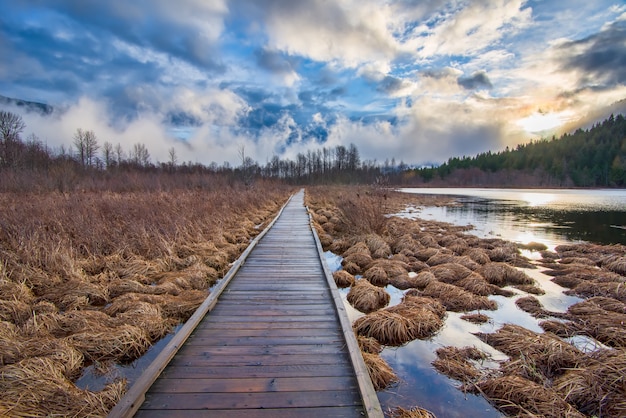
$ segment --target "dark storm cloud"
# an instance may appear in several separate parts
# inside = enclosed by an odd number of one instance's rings
[[[471,90],[483,88],[487,88],[489,89],[493,87],[492,84],[487,75],[484,71],[474,72],[470,77],[459,77],[456,82],[462,87],[468,90]]]
[[[389,93],[393,93],[398,91],[406,87],[408,83],[404,80],[393,76],[386,76],[378,83],[377,90],[380,92]]]
[[[285,74],[295,72],[296,60],[289,58],[277,51],[264,49],[260,49],[255,52],[256,62],[259,67],[276,74]]]
[[[565,43],[559,46],[560,52],[565,55],[561,58],[563,70],[580,70],[582,74],[580,81],[581,87],[600,84],[609,87],[618,84],[626,84],[626,20],[618,20],[610,25],[603,31],[580,40]]]

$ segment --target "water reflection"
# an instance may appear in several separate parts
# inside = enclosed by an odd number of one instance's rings
[[[424,207],[417,216],[426,219],[449,222],[459,225],[473,225],[476,229],[471,233],[484,237],[498,237],[517,242],[526,243],[532,240],[542,242],[551,247],[562,243],[584,241],[605,244],[626,244],[626,229],[622,229],[626,224],[626,190],[543,190],[451,189],[401,189],[405,192],[421,194],[439,194],[456,196],[460,205],[452,207]]]

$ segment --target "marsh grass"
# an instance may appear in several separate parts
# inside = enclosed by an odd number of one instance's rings
[[[143,354],[177,324],[188,319],[209,293],[209,287],[221,277],[250,241],[275,214],[288,196],[288,188],[259,182],[254,188],[223,184],[144,191],[136,185],[126,192],[92,189],[78,192],[0,193],[0,391],[0,411],[10,411],[10,416],[103,416],[120,398],[125,387],[124,381],[114,381],[98,393],[78,389],[73,382],[87,365],[130,362]]]

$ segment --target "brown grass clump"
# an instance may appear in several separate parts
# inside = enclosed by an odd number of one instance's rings
[[[533,317],[538,318],[549,316],[549,313],[544,309],[539,300],[532,296],[529,296],[520,298],[515,301],[516,306],[522,310],[532,315]]]
[[[412,255],[417,251],[424,247],[420,243],[413,238],[411,234],[404,234],[394,240],[392,244],[392,249],[394,253],[401,253],[406,252]]]
[[[453,284],[463,289],[476,295],[487,296],[493,294],[499,294],[501,289],[494,285],[488,283],[483,277],[476,273],[473,273]]]
[[[488,357],[479,350],[473,347],[466,347],[462,348],[452,347],[443,347],[436,350],[437,358],[432,364],[438,371],[451,378],[462,382],[466,384],[475,380],[481,376],[481,372],[468,360],[483,360]]]
[[[551,333],[539,334],[517,325],[507,324],[495,333],[491,334],[477,333],[478,338],[500,351],[510,356],[518,375],[541,383],[547,379],[551,379],[562,374],[566,369],[578,367],[584,359],[584,354],[573,346],[565,342]]]
[[[333,273],[333,278],[338,288],[347,288],[351,286],[355,283],[355,277],[351,274],[344,270],[340,270]]]
[[[374,312],[358,319],[353,323],[356,334],[374,338],[382,344],[393,346],[399,346],[418,338],[422,339],[432,337],[443,325],[442,317],[446,314],[442,306],[430,298],[406,298],[403,302],[395,306]]]
[[[387,286],[390,282],[389,277],[383,266],[377,265],[371,267],[364,272],[363,277],[369,281],[372,285],[383,287]]]
[[[600,296],[612,298],[626,303],[626,283],[610,282],[603,283],[593,282],[582,282],[573,289],[564,292],[569,295],[576,295],[585,298]]]
[[[108,412],[121,398],[125,389],[125,381],[120,381],[109,384],[99,393],[79,389],[66,378],[63,371],[65,367],[57,360],[50,357],[32,357],[15,364],[3,367],[0,376],[0,390],[3,394],[0,400],[0,410],[9,411],[8,416],[79,416],[90,417],[105,416]]]
[[[414,256],[419,260],[423,262],[427,262],[431,257],[439,253],[441,251],[436,248],[423,248],[419,250],[414,252]]]
[[[364,241],[369,249],[372,257],[376,259],[381,258],[388,258],[393,254],[389,245],[382,237],[377,234],[372,234],[365,235]]]
[[[347,249],[343,252],[342,257],[346,257],[350,255],[357,254],[365,254],[371,256],[371,253],[366,243],[362,241],[357,241],[356,243],[352,245]]]
[[[85,357],[94,362],[110,359],[123,360],[129,360],[139,358],[150,346],[150,340],[144,331],[137,326],[129,325],[122,325],[115,328],[108,328],[92,329],[88,331],[73,334],[65,339],[68,343],[75,347],[85,355]]]
[[[390,300],[390,295],[385,290],[373,285],[366,280],[362,279],[357,281],[351,288],[347,295],[348,302],[356,309],[365,313],[369,313],[377,310],[387,305]]]
[[[456,256],[450,253],[438,252],[429,257],[425,262],[430,266],[434,266],[446,263],[451,263],[455,260]]]
[[[438,282],[431,282],[423,291],[423,295],[438,299],[447,309],[456,312],[479,310],[497,310],[497,303],[488,299],[483,296],[479,296],[452,285]]]
[[[367,270],[373,261],[372,257],[368,254],[364,253],[353,253],[344,257],[342,261],[342,265],[345,270],[348,265],[354,265],[358,266],[359,272],[355,274],[360,274],[360,272]]]
[[[567,275],[563,275],[565,276],[558,276],[551,279],[551,281],[552,281],[562,287],[572,289],[579,285],[579,284],[583,282],[583,280],[579,278],[573,276]]]
[[[475,389],[489,400],[501,411],[509,416],[529,416],[583,418],[582,414],[562,399],[560,395],[553,390],[518,376],[503,376],[480,381],[475,385]]]
[[[442,320],[446,315],[446,308],[436,299],[430,297],[426,297],[419,295],[412,295],[407,292],[404,296],[401,303],[397,305],[387,308],[388,310],[403,313],[402,311],[408,307],[414,306],[427,309],[433,313]]]
[[[378,391],[383,390],[398,381],[398,377],[393,370],[385,360],[377,354],[363,352],[362,355],[368,370],[369,375],[375,390]]]
[[[593,338],[610,347],[622,348],[626,348],[626,329],[624,325],[626,322],[626,311],[623,303],[613,299],[601,297],[595,297],[568,307],[567,317],[571,322],[560,325],[549,323],[541,323],[542,327],[557,329],[559,335],[586,335]]]
[[[452,284],[472,274],[472,271],[460,264],[452,263],[444,263],[433,266],[430,270],[440,282]]]
[[[408,410],[401,407],[397,407],[390,411],[390,417],[393,418],[436,418],[435,414],[425,409],[418,407],[414,407]]]
[[[472,314],[466,314],[461,316],[461,320],[462,319],[471,323],[477,324],[481,324],[489,322],[491,319],[490,317],[484,314],[480,313],[474,313]]]
[[[370,337],[366,337],[361,335],[357,335],[357,342],[361,351],[364,352],[374,354],[379,354],[383,351],[383,346],[374,338]]]
[[[491,262],[491,258],[490,260],[488,253],[483,249],[479,248],[471,248],[466,251],[463,255],[467,256],[468,257],[472,260],[479,264],[483,265]]]
[[[534,280],[527,275],[522,271],[515,268],[505,263],[499,262],[495,262],[484,265],[480,268],[479,273],[490,283],[500,287],[508,285],[521,285],[534,284]]]
[[[433,273],[428,270],[425,270],[420,272],[416,275],[410,278],[411,288],[423,289],[431,282],[437,280]]]
[[[526,285],[514,285],[513,287],[524,292],[536,295],[544,295],[545,291],[539,287],[533,284],[528,284]]]
[[[586,365],[580,368],[569,370],[554,381],[554,389],[562,395],[566,401],[573,405],[580,411],[589,416],[624,416],[626,412],[626,350],[601,350],[592,354]]]
[[[606,263],[603,263],[603,268],[604,268],[612,272],[617,273],[623,276],[626,276],[626,257],[622,256],[623,257],[617,257]]]

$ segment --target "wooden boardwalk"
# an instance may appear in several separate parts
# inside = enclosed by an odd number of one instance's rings
[[[344,309],[331,276],[321,258],[321,248],[317,236],[312,230],[301,191],[291,199],[271,226],[238,261],[232,274],[210,303],[205,302],[207,314],[200,309],[186,325],[188,338],[184,335],[176,341],[172,340],[146,372],[109,416],[166,417],[224,416],[233,417],[342,417],[383,416]]]

